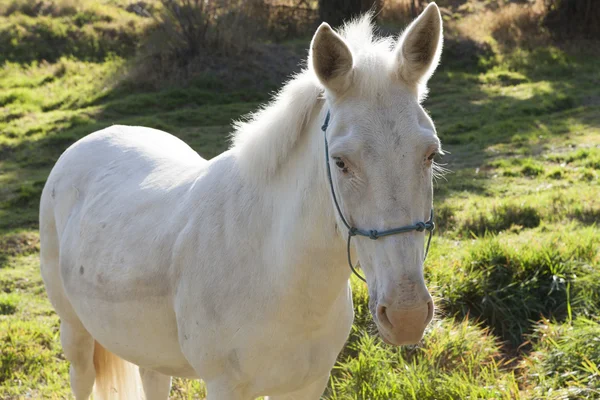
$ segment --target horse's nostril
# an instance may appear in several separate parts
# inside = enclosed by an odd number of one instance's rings
[[[388,317],[386,312],[387,310],[388,309],[384,306],[381,305],[377,306],[377,318],[379,322],[383,325],[388,328],[391,328],[392,326],[391,322]]]
[[[427,304],[428,310],[427,316],[425,321],[425,325],[429,324],[433,317],[434,308],[433,303],[434,302],[430,300]]]

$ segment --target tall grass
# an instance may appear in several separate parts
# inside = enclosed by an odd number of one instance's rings
[[[581,317],[576,319],[572,323],[555,324],[548,320],[540,321],[530,339],[533,345],[533,350],[521,363],[523,385],[528,388],[533,398],[548,399],[596,399],[600,397],[600,333],[600,325],[597,318],[589,318]]]
[[[488,330],[472,325],[466,320],[460,323],[450,320],[435,321],[421,345],[398,349],[387,347],[370,335],[364,334],[352,346],[357,355],[342,362],[336,367],[332,381],[330,399],[368,399],[377,400],[400,399],[454,399],[481,398],[512,399],[518,396],[519,390],[514,375],[505,373],[506,368],[501,361],[498,344]]]
[[[551,233],[529,232],[524,239],[516,235],[495,236],[488,235],[475,241],[461,258],[448,265],[436,266],[430,274],[433,285],[439,288],[437,294],[442,300],[442,308],[449,315],[467,316],[484,322],[500,337],[515,347],[525,342],[525,335],[531,332],[532,322],[544,317],[564,321],[569,314],[588,316],[594,315],[600,311],[600,272],[598,268],[600,240],[594,228],[576,228],[572,225],[568,237],[561,232]]]

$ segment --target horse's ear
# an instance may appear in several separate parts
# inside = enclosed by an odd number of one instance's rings
[[[353,58],[350,50],[342,37],[335,33],[327,23],[322,23],[316,32],[312,40],[310,50],[310,60],[313,69],[321,83],[328,89],[337,94],[343,93],[348,87],[350,83],[353,64]]]
[[[439,62],[441,54],[443,37],[442,34],[442,20],[439,9],[435,3],[430,3],[417,19],[413,21],[399,39],[396,49],[396,54],[398,73],[400,78],[408,84],[425,84],[435,70]]]

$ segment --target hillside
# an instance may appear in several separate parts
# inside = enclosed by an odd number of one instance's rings
[[[368,333],[374,331],[368,310],[366,289],[360,281],[353,281],[356,312],[355,328],[333,374],[327,399],[600,399],[600,176],[600,56],[593,45],[576,46],[544,40],[528,42],[523,24],[500,29],[497,15],[475,7],[473,12],[447,15],[448,37],[441,65],[430,83],[430,94],[424,105],[433,118],[447,155],[440,162],[451,171],[435,181],[436,230],[426,268],[426,280],[441,309],[421,345],[394,350]],[[37,217],[40,194],[47,175],[60,154],[79,137],[113,124],[144,125],[174,133],[208,159],[226,150],[232,121],[262,105],[305,55],[309,37],[253,47],[251,56],[206,58],[206,65],[181,79],[172,75],[152,84],[138,74],[143,58],[135,56],[153,20],[118,0],[96,2],[15,2],[0,6],[0,174],[0,398],[69,398],[68,367],[60,348],[58,319],[47,300],[39,272]],[[204,398],[202,383],[177,379],[172,390],[172,399]],[[477,29],[463,21],[475,16],[482,22]],[[398,31],[393,23],[384,29]],[[515,41],[504,40],[514,33]]]

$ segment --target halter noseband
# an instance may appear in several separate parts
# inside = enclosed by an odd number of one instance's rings
[[[426,259],[429,249],[433,231],[435,227],[433,220],[433,209],[431,209],[430,219],[426,222],[418,222],[414,224],[382,231],[372,230],[362,230],[352,226],[348,223],[343,214],[340,207],[336,196],[332,179],[327,138],[326,132],[330,121],[330,111],[328,111],[323,125],[321,128],[324,134],[325,142],[325,153],[328,178],[334,203],[340,218],[348,230],[347,251],[348,262],[352,271],[358,278],[366,283],[366,279],[358,273],[352,263],[350,250],[351,240],[352,236],[363,236],[375,240],[381,237],[414,231],[422,232],[426,230],[430,232],[426,247],[424,259]]]

